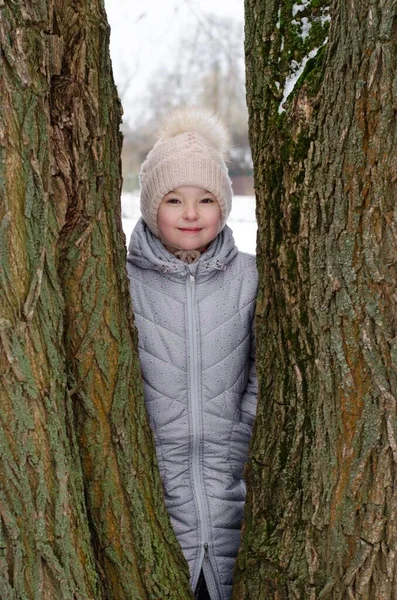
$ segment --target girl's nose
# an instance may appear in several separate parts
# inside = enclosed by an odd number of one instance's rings
[[[187,205],[185,208],[185,213],[184,215],[187,220],[196,220],[198,217],[198,211],[196,206],[194,205]]]

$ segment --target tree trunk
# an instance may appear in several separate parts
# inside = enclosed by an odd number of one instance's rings
[[[393,600],[397,597],[397,411],[397,268],[397,148],[396,123],[397,95],[397,12],[395,0],[333,1],[328,33],[328,2],[318,1],[296,6],[292,0],[246,0],[246,34],[247,88],[259,226],[258,247],[260,286],[258,302],[258,365],[260,384],[259,408],[248,470],[248,497],[245,526],[234,590],[234,599]],[[306,55],[311,57],[288,99],[284,90]]]
[[[1,87],[0,140],[0,248],[1,255],[0,337],[1,401],[0,424],[0,596],[2,600],[53,599],[71,600],[191,598],[188,570],[166,514],[151,434],[146,420],[125,267],[126,253],[120,213],[120,106],[112,79],[108,47],[109,30],[101,0],[15,2],[0,0]]]

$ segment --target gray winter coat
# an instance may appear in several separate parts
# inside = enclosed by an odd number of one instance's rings
[[[212,600],[228,600],[231,594],[233,569],[238,548],[245,496],[245,485],[242,478],[256,407],[257,386],[254,362],[254,340],[252,332],[257,285],[255,257],[237,251],[231,230],[226,226],[197,261],[189,266],[169,253],[140,219],[131,237],[127,263],[134,314],[139,336],[139,350],[147,409],[154,434],[159,465],[165,492],[165,501],[174,529],[190,568],[192,586],[194,590],[202,567]]]

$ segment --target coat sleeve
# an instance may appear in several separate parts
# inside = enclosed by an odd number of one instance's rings
[[[258,387],[255,363],[255,352],[256,348],[255,339],[255,317],[253,317],[251,325],[251,338],[249,364],[249,375],[246,388],[243,394],[241,404],[241,422],[245,423],[252,427],[255,419],[257,402]]]

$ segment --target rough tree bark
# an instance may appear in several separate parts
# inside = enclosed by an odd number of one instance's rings
[[[233,597],[237,599],[392,600],[397,597],[397,216],[397,12],[395,0],[365,0],[324,2],[315,0],[295,6],[293,0],[246,0],[246,36],[247,88],[259,223],[258,256],[260,284],[258,303],[258,364],[260,383],[260,401],[248,472],[248,497],[245,526]],[[307,56],[302,74],[287,100],[285,89]]]
[[[108,49],[109,30],[101,0],[55,0],[25,1],[0,0],[0,88],[1,100],[0,123],[0,367],[1,371],[0,450],[0,596],[2,600],[55,599],[70,600],[190,598],[187,567],[174,536],[162,502],[162,492],[143,401],[125,270],[126,255],[120,215],[120,107],[112,77]]]

